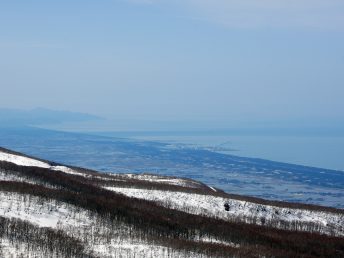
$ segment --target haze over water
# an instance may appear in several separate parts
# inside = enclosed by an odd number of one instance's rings
[[[13,139],[3,135],[1,144],[21,150],[59,160],[102,169],[133,169],[138,172],[150,168],[180,176],[190,176],[230,190],[250,189],[248,194],[256,193],[256,183],[261,184],[262,176],[257,169],[263,172],[267,181],[273,176],[281,181],[265,182],[279,191],[300,182],[339,188],[340,193],[334,192],[331,200],[321,197],[319,193],[327,194],[327,190],[322,191],[315,187],[311,197],[307,193],[307,187],[301,186],[304,196],[296,201],[308,201],[308,197],[317,203],[341,204],[343,163],[344,111],[344,0],[338,0],[265,0],[162,1],[152,0],[70,1],[65,0],[55,1],[34,0],[23,3],[14,1],[0,1],[0,22],[7,26],[0,26],[0,126],[8,126],[11,121],[17,126],[24,126],[26,134],[22,135],[22,141],[11,131]],[[341,170],[324,172],[324,170],[235,157],[212,152],[178,149],[169,151],[171,160],[165,157],[167,145],[144,143],[134,145],[113,138],[104,143],[100,136],[90,144],[88,136],[76,137],[72,134],[57,153],[53,148],[65,138],[64,133],[47,132],[42,142],[42,131],[26,130],[28,126],[88,133],[180,143],[238,155]],[[87,123],[99,117],[111,122],[108,127],[103,125],[96,128]],[[51,124],[76,121],[86,123],[74,128],[65,128]],[[235,130],[239,134],[200,134],[192,132]],[[174,131],[178,134],[129,134],[133,131],[149,132]],[[108,147],[113,159],[109,158],[107,166],[103,167],[105,150],[104,145]],[[271,190],[260,185],[261,197],[269,197]],[[241,177],[241,186],[236,182],[238,174],[233,173],[233,163]],[[293,200],[286,196],[282,193],[275,193],[284,200]],[[165,158],[172,162],[170,169],[166,170]],[[255,177],[249,187],[246,175]],[[80,154],[72,160],[70,153]],[[213,174],[215,165],[218,171],[216,178]],[[68,114],[62,110],[80,113]],[[211,155],[215,159],[208,164]],[[52,113],[45,109],[58,110]],[[246,168],[241,164],[247,160]],[[194,155],[191,160],[185,159]],[[84,163],[92,160],[92,164]]]
[[[250,135],[246,136],[230,135],[222,135],[180,136],[133,136],[134,138],[139,139],[158,141],[170,143],[178,143],[202,147],[209,147],[214,150],[222,148],[225,150],[218,150],[221,152],[239,156],[259,158],[289,163],[317,167],[344,171],[344,162],[343,158],[344,148],[344,137],[308,136],[256,136]]]

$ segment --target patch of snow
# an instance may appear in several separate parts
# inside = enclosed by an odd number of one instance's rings
[[[48,188],[52,189],[56,189],[57,187],[50,184],[49,183],[38,180],[32,179],[28,177],[24,176],[19,176],[21,175],[14,172],[13,174],[11,171],[2,171],[0,168],[0,181],[8,181],[23,182],[36,185],[42,185]]]
[[[197,182],[186,179],[169,177],[165,177],[157,175],[145,174],[116,174],[116,175],[121,177],[145,181],[170,185],[173,185],[192,188],[197,188],[201,186],[201,184]]]
[[[24,182],[31,183],[35,184],[36,182],[34,180],[30,180],[26,178],[19,176],[15,174],[9,173],[5,171],[1,171],[0,169],[0,181],[9,181]]]
[[[0,151],[0,160],[8,162],[13,163],[20,166],[29,166],[36,167],[45,168],[57,171],[60,171],[68,174],[84,176],[86,175],[84,174],[76,171],[72,169],[65,166],[51,166],[50,164],[35,159],[22,156],[3,152]]]
[[[68,167],[64,166],[51,166],[50,169],[57,171],[63,172],[69,174],[74,175],[85,176],[85,174],[78,172]]]
[[[241,245],[230,242],[227,242],[220,240],[212,238],[204,237],[202,238],[197,239],[197,241],[204,242],[204,243],[208,243],[219,244],[232,247],[237,248],[241,247],[239,246]]]
[[[50,168],[50,165],[44,162],[34,159],[17,155],[3,152],[0,151],[0,160],[8,162],[13,163],[20,166],[29,166],[46,168]]]
[[[210,190],[211,189],[215,192],[217,192],[217,190],[213,187],[209,186]]]

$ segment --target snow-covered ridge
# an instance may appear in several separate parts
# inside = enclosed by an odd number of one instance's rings
[[[0,151],[0,160],[8,162],[13,163],[20,166],[29,166],[45,168],[50,168],[52,167],[48,164],[44,162],[34,159],[22,156],[4,152]]]
[[[59,166],[53,166],[46,162],[41,161],[36,159],[23,156],[6,152],[0,151],[0,161],[9,162],[20,166],[37,167],[63,172],[68,174],[94,178],[99,179],[106,181],[124,181],[132,179],[149,182],[152,182],[161,184],[178,186],[192,188],[197,188],[204,187],[204,185],[198,182],[191,180],[179,178],[166,177],[157,175],[147,174],[109,174],[101,176],[90,175],[65,166],[57,165]]]
[[[52,166],[46,162],[40,161],[36,159],[26,157],[14,154],[4,152],[0,150],[0,161],[3,161],[12,163],[20,166],[24,166],[37,167],[49,169],[57,171],[60,171],[68,174],[79,175],[85,175],[72,169],[65,166]]]
[[[307,210],[303,209],[285,208],[269,205],[265,205],[244,201],[227,198],[208,195],[195,194],[182,192],[175,192],[155,190],[113,187],[105,187],[105,189],[126,195],[126,196],[153,201],[165,207],[178,210],[197,215],[203,215],[229,221],[237,220],[249,223],[253,223],[259,225],[263,225],[269,222],[277,223],[273,227],[279,228],[283,228],[284,222],[290,223],[296,229],[302,231],[309,231],[308,224],[313,223],[318,224],[318,231],[324,234],[342,236],[344,236],[344,214],[340,214],[328,212]],[[227,205],[227,211],[225,207]]]
[[[125,179],[133,179],[142,181],[158,183],[162,184],[178,186],[192,188],[200,188],[206,186],[200,183],[189,179],[177,178],[163,176],[145,173],[141,174],[113,174],[120,178]],[[212,191],[216,191],[212,188],[209,188],[214,190]]]
[[[122,182],[133,179],[144,182],[152,182],[164,185],[171,185],[183,187],[206,189],[211,190],[209,194],[203,194],[189,193],[176,190],[174,191],[131,188],[116,186],[103,185],[103,188],[131,197],[153,201],[165,207],[178,210],[197,215],[203,215],[229,221],[240,221],[262,225],[272,222],[274,227],[281,228],[285,227],[285,222],[294,227],[293,229],[304,231],[309,231],[309,225],[313,223],[317,225],[319,232],[330,235],[344,236],[344,214],[325,211],[283,207],[257,203],[250,201],[239,200],[227,197],[216,196],[216,189],[208,187],[201,183],[192,180],[148,174],[90,174],[64,166],[53,166],[46,162],[23,156],[5,152],[0,150],[0,161],[10,162],[22,166],[29,166],[45,168],[54,171],[60,171],[69,174],[92,178],[100,179],[104,181],[110,180]],[[23,181],[20,177],[13,175],[6,178],[0,172],[0,180],[11,181]],[[28,180],[29,184],[36,182]],[[210,194],[214,191],[214,195]]]

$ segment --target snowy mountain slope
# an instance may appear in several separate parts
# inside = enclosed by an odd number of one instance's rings
[[[68,239],[80,247],[80,251],[72,255],[70,249],[63,250],[64,255],[55,257],[104,257],[233,257],[237,256],[252,257],[260,256],[295,257],[295,252],[308,254],[309,246],[313,246],[311,257],[317,257],[323,254],[344,253],[344,212],[334,209],[277,203],[264,202],[250,198],[232,196],[198,182],[182,178],[166,177],[149,174],[103,174],[80,168],[69,167],[30,157],[6,150],[0,149],[0,217],[8,227],[2,229],[0,224],[0,257],[15,257],[27,253],[27,257],[45,257],[50,242],[64,243]],[[12,232],[13,227],[21,230],[29,228],[35,242],[31,243]],[[50,229],[54,231],[46,234],[53,238],[46,243],[36,234]],[[29,224],[21,228],[19,220]],[[35,246],[28,249],[28,245]]]
[[[95,213],[64,202],[32,196],[28,194],[21,194],[10,192],[0,191],[0,218],[15,219],[23,220],[37,227],[47,227],[58,230],[62,230],[65,234],[79,240],[83,240],[85,246],[88,253],[97,257],[167,257],[173,255],[173,257],[208,257],[197,252],[183,251],[181,252],[170,247],[159,244],[153,244],[144,239],[135,237],[131,232],[133,229],[128,225],[124,223],[116,223],[116,228],[114,231],[113,224],[105,221]],[[1,161],[12,163],[20,166],[31,167],[37,167],[47,169],[52,173],[55,171],[63,172],[69,175],[76,175],[84,177],[89,177],[88,173],[81,173],[71,168],[63,166],[52,166],[48,163],[37,160],[27,157],[9,153],[0,153]],[[21,257],[21,255],[26,254],[30,257],[45,257],[46,253],[38,251],[33,253],[27,249],[26,244],[16,243],[5,237],[1,240],[0,249],[0,253],[5,257]],[[12,172],[0,169],[0,180],[8,182],[12,181],[37,185],[42,183],[37,180],[19,176],[17,171]],[[222,241],[209,237],[199,237],[193,241],[226,245],[231,247],[236,246],[230,242]],[[52,253],[50,257],[55,257]]]
[[[233,220],[262,225],[266,223],[272,223],[274,227],[285,229],[293,229],[303,231],[309,231],[309,224],[316,224],[316,230],[321,233],[331,235],[344,236],[344,214],[296,209],[279,207],[266,205],[209,195],[204,195],[180,192],[173,192],[156,190],[112,187],[106,187],[106,189],[120,193],[131,197],[153,201],[168,208],[175,209],[194,214],[212,217],[230,221]],[[224,205],[228,205],[228,211],[225,210]]]
[[[131,229],[127,224],[117,224],[115,229],[95,214],[91,212],[69,204],[49,199],[42,201],[41,198],[25,195],[13,193],[0,192],[0,218],[16,219],[20,219],[39,227],[47,227],[62,231],[69,236],[84,242],[87,252],[98,257],[164,257],[173,253],[174,257],[185,257],[185,254],[174,251],[167,247],[162,245],[153,245],[141,239],[137,239],[133,236],[128,236]],[[6,237],[0,244],[0,250],[2,250],[3,257],[21,257],[18,255],[30,251],[20,244],[13,245]],[[196,241],[203,242],[212,242],[232,246],[232,243],[221,242],[215,239],[207,238],[201,238]],[[193,253],[188,253],[188,257],[199,257],[199,254]],[[37,257],[35,252],[31,257]]]
[[[228,220],[238,220],[249,223],[254,223],[259,225],[263,225],[268,222],[279,228],[294,229],[304,231],[309,230],[308,224],[315,224],[316,230],[323,234],[344,236],[344,213],[337,213],[321,211],[313,211],[302,209],[295,209],[262,204],[217,196],[171,191],[166,191],[150,189],[142,189],[123,187],[103,187],[105,189],[126,195],[126,196],[153,201],[166,207],[198,215],[203,215]],[[137,181],[151,182],[166,185],[171,185],[189,188],[202,188],[206,187],[217,193],[217,190],[206,186],[201,183],[192,180],[148,174],[108,174],[107,180],[122,181],[133,179]],[[69,174],[92,178],[91,174],[82,173],[74,169],[64,166],[51,166],[50,164],[31,158],[9,153],[0,152],[0,160],[13,163],[22,166],[34,166],[63,172]],[[12,178],[16,181],[20,178]],[[102,175],[97,178],[103,179]],[[224,209],[226,204],[228,210]],[[303,226],[299,225],[303,222]]]
[[[135,174],[108,174],[109,177],[108,180],[119,181],[123,181],[131,179],[139,180],[170,185],[183,186],[181,187],[195,188],[208,187],[203,184],[189,179],[176,178],[159,176],[160,175],[144,174],[139,175]],[[0,161],[10,162],[20,166],[36,167],[45,168],[57,171],[60,171],[69,174],[83,176],[87,177],[91,177],[91,175],[87,173],[82,173],[75,169],[70,168],[66,166],[58,165],[50,165],[49,163],[45,162],[32,158],[8,152],[4,152],[0,150]],[[98,176],[98,178],[105,179],[105,175],[101,175],[103,176]]]

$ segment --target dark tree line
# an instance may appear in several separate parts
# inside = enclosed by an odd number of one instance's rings
[[[86,253],[83,245],[80,241],[66,235],[64,232],[55,230],[50,228],[41,228],[24,221],[17,219],[9,219],[0,216],[0,238],[4,238],[8,239],[10,243],[15,244],[13,245],[20,243],[25,245],[28,252],[38,250],[46,256],[44,257],[51,257],[53,253],[57,257],[71,257],[90,258],[94,257]]]

